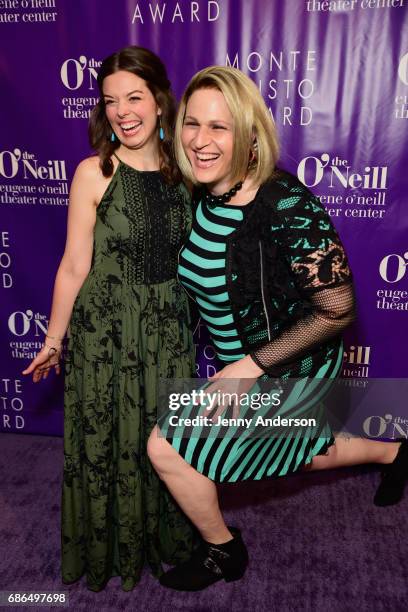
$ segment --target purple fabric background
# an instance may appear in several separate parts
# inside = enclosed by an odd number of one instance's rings
[[[402,378],[407,376],[408,286],[408,215],[406,209],[408,150],[406,143],[408,120],[408,16],[406,0],[355,0],[351,2],[307,0],[199,0],[195,2],[115,0],[18,0],[0,3],[1,72],[0,205],[0,431],[62,434],[62,380],[54,377],[38,386],[20,375],[46,330],[54,276],[64,248],[68,189],[76,164],[90,153],[87,141],[87,118],[96,96],[95,73],[103,57],[130,43],[149,47],[164,59],[177,97],[195,71],[209,65],[230,63],[244,70],[259,86],[275,118],[282,145],[281,166],[297,174],[324,201],[345,244],[355,279],[359,315],[356,323],[346,334],[344,373],[357,378],[371,377]],[[201,325],[195,335],[200,348],[199,372],[202,377],[215,362]]]

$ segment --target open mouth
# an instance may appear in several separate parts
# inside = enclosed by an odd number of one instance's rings
[[[129,123],[124,123],[120,124],[120,126],[122,133],[126,136],[131,136],[137,133],[138,130],[142,124],[141,122],[127,122]]]
[[[202,168],[204,169],[208,168],[212,166],[216,163],[220,156],[220,154],[216,153],[211,153],[195,152],[195,164],[198,168]]]

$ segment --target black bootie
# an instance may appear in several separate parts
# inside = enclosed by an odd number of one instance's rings
[[[203,541],[193,555],[190,560],[171,569],[161,577],[160,582],[163,586],[181,591],[199,591],[222,579],[228,582],[240,579],[244,575],[248,562],[248,553],[239,530],[232,527],[228,527],[234,539],[222,544],[216,545]]]
[[[402,498],[404,490],[405,484],[408,478],[408,439],[403,439],[397,455],[392,463],[386,466],[383,472],[382,479],[374,498],[374,504],[377,506],[387,506],[397,504]]]

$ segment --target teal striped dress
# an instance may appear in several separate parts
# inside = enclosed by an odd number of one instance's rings
[[[269,426],[255,428],[253,408],[240,409],[240,418],[251,417],[253,424],[248,428],[228,426],[214,429],[194,427],[194,435],[188,434],[182,426],[171,428],[167,422],[161,422],[160,426],[166,438],[182,457],[202,474],[217,482],[232,482],[249,479],[254,480],[283,475],[296,471],[303,465],[310,462],[315,455],[325,453],[334,440],[325,416],[325,408],[321,400],[325,397],[341,367],[343,352],[341,348],[329,356],[313,379],[299,379],[290,394],[284,398],[278,409],[274,408],[272,416],[308,417],[312,415],[321,426],[281,431]],[[252,203],[240,207],[226,204],[211,206],[201,201],[197,207],[190,236],[179,256],[178,276],[184,287],[197,304],[200,316],[208,328],[218,359],[226,365],[246,356],[234,322],[226,284],[226,239],[242,222]],[[184,419],[198,414],[196,406],[187,406],[180,416]],[[260,387],[256,383],[250,393],[259,393]],[[271,407],[266,407],[263,414],[271,413]],[[270,392],[278,388],[276,380]]]
[[[197,208],[194,227],[187,243],[180,254],[178,273],[179,279],[188,291],[192,292],[195,296],[201,318],[205,322],[208,329],[218,357],[223,362],[235,361],[245,356],[243,352],[241,343],[234,323],[226,285],[226,237],[239,226],[243,219],[245,207],[226,205],[210,208],[200,203]]]

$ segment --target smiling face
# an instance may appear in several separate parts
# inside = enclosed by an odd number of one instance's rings
[[[223,95],[218,89],[197,89],[188,100],[181,134],[181,141],[185,152],[191,164],[193,173],[197,182],[206,184],[212,193],[219,195],[231,189],[231,167],[234,141],[233,132],[233,118]]]
[[[150,143],[157,142],[158,137],[157,130],[157,119],[161,112],[152,93],[143,79],[128,71],[118,71],[106,77],[103,82],[103,97],[105,104],[106,116],[113,130],[120,142],[128,148],[139,149]]]

